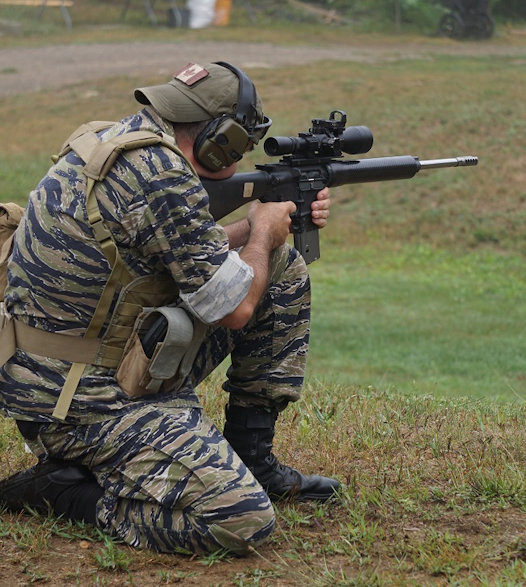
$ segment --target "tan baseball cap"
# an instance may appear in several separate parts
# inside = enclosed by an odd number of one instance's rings
[[[146,105],[152,105],[163,118],[173,122],[195,122],[213,119],[225,114],[233,114],[236,110],[236,105],[238,100],[239,82],[236,74],[224,66],[214,63],[207,63],[203,65],[190,63],[174,74],[171,80],[164,84],[135,89],[134,94],[136,100],[140,103]],[[256,93],[256,104],[257,122],[262,122],[264,118],[261,101]]]

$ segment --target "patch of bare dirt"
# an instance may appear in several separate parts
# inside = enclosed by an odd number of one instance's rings
[[[281,46],[268,43],[247,43],[200,41],[181,44],[150,42],[80,45],[59,45],[25,48],[18,47],[0,49],[0,98],[27,92],[34,92],[100,78],[126,75],[142,77],[164,77],[189,61],[231,61],[243,68],[266,67],[311,63],[327,60],[351,61],[372,63],[411,59],[430,58],[434,55],[495,56],[507,56],[526,57],[526,47],[502,44],[471,42],[466,43],[442,42],[432,43],[420,42],[380,43],[364,45],[323,47],[309,46]]]

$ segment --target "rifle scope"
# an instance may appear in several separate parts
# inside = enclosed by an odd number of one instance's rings
[[[373,145],[373,136],[371,130],[365,126],[352,126],[345,128],[337,137],[331,133],[302,133],[297,137],[288,137],[280,136],[267,138],[264,143],[264,149],[267,155],[274,156],[292,154],[307,156],[324,156],[339,157],[342,153],[353,154],[360,154],[367,153]]]

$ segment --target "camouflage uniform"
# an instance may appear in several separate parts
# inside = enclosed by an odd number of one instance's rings
[[[267,495],[213,424],[203,414],[194,388],[231,352],[232,362],[224,388],[231,394],[230,403],[244,406],[261,405],[281,408],[299,396],[307,352],[310,292],[306,267],[298,253],[286,245],[272,254],[272,273],[268,289],[252,319],[243,330],[232,331],[212,325],[235,308],[247,293],[252,277],[251,270],[228,245],[226,234],[208,213],[208,196],[184,159],[158,145],[122,154],[106,179],[95,187],[102,215],[130,272],[136,276],[164,273],[172,277],[179,292],[177,299],[196,317],[210,326],[188,377],[178,389],[163,390],[161,394],[130,400],[116,383],[113,370],[89,365],[84,373],[65,423],[57,423],[51,416],[70,364],[19,350],[0,371],[0,396],[5,413],[17,419],[41,423],[39,437],[28,441],[35,453],[86,464],[105,491],[97,506],[100,528],[134,545],[171,553],[180,548],[201,553],[225,547],[240,553],[270,534],[275,518]],[[9,267],[9,284],[6,294],[7,307],[15,318],[37,328],[79,336],[84,334],[109,273],[109,266],[96,241],[86,218],[85,199],[86,180],[82,173],[82,162],[73,151],[58,161],[30,196]],[[174,134],[153,109],[148,107],[102,133],[104,138],[137,129]]]

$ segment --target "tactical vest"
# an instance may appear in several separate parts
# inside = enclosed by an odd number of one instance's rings
[[[26,352],[71,362],[71,366],[53,414],[57,419],[65,420],[72,400],[86,366],[90,364],[115,369],[121,360],[125,346],[132,334],[135,321],[145,307],[155,308],[173,303],[178,293],[174,280],[167,276],[144,276],[134,279],[125,267],[113,237],[104,224],[93,188],[97,181],[103,181],[121,152],[161,144],[181,156],[185,157],[171,137],[147,131],[135,131],[114,137],[104,142],[99,139],[98,132],[115,124],[108,121],[94,121],[82,125],[66,140],[59,154],[51,158],[55,162],[72,150],[86,163],[82,171],[88,179],[86,192],[88,218],[96,239],[111,266],[111,272],[89,324],[82,338],[37,329],[12,319],[4,312],[0,317],[0,366],[9,360],[18,348]],[[109,310],[115,294],[122,285],[119,298],[110,317]],[[107,324],[104,334],[100,337],[101,329]]]

